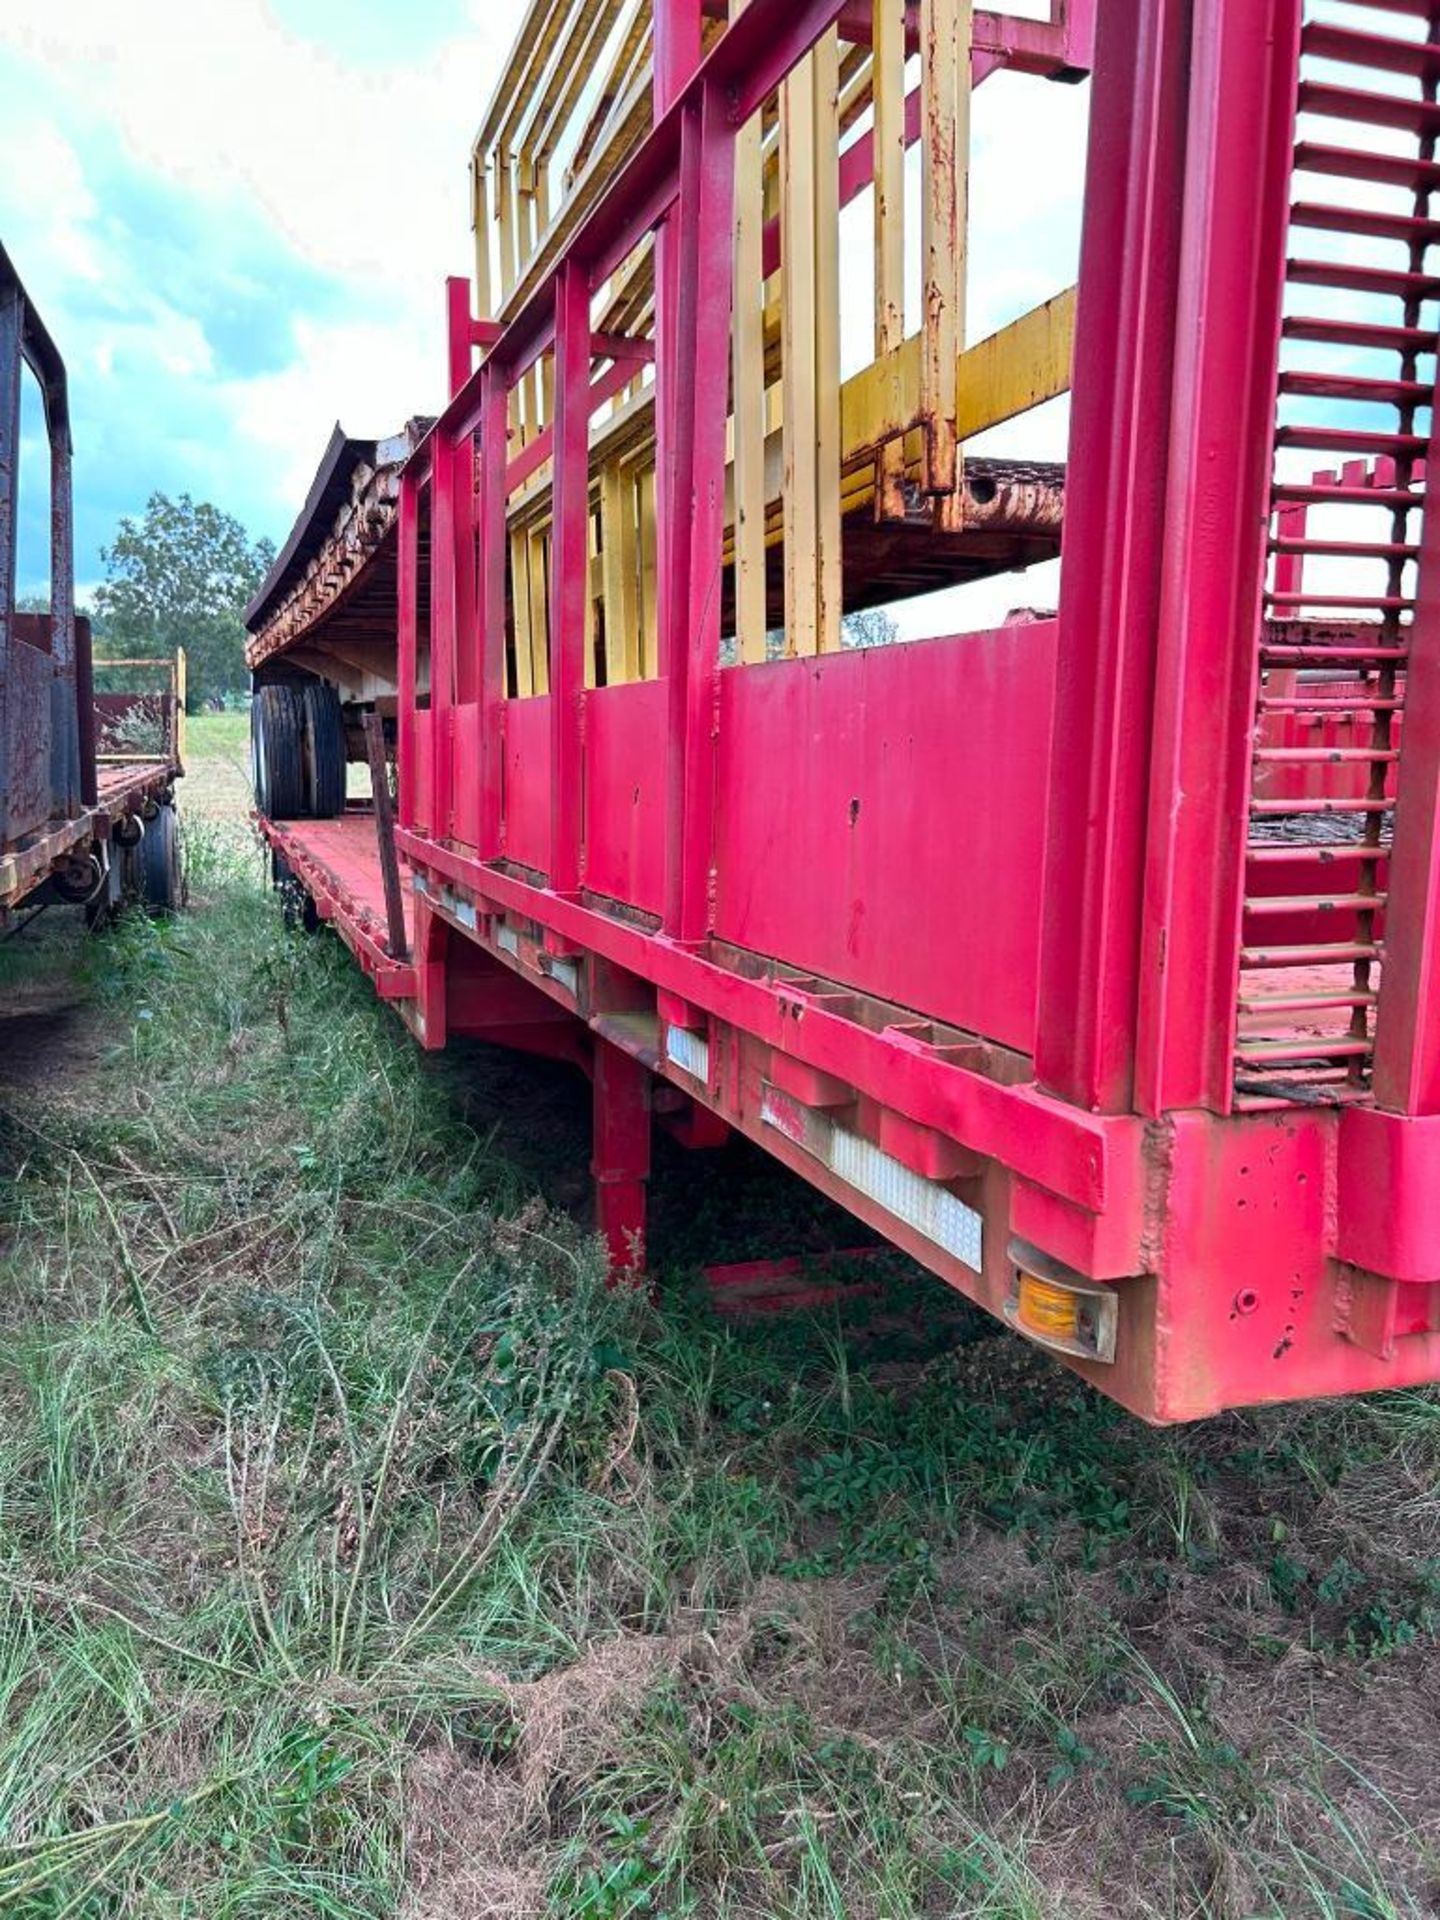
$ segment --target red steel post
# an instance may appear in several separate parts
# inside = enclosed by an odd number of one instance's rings
[[[436,839],[448,840],[451,833],[452,766],[458,563],[457,456],[453,441],[443,429],[436,432],[432,455],[430,570],[430,715],[432,766],[431,831]]]
[[[654,7],[653,116],[657,123],[675,102],[701,61],[701,8],[698,0],[657,0]],[[678,256],[674,231],[678,215],[671,213],[662,221],[655,238],[656,274],[656,361],[674,366],[673,333],[676,315]],[[663,488],[668,470],[674,393],[657,392],[657,475]],[[659,567],[664,574],[667,513],[663,503],[657,503]]]
[[[734,128],[716,91],[707,88],[698,107],[688,110],[682,136],[681,189],[677,207],[680,247],[679,296],[674,351],[677,370],[670,508],[677,522],[664,589],[670,610],[665,908],[666,930],[685,943],[701,940],[709,930],[714,794],[714,743],[719,656],[726,427],[733,265]]]
[[[448,276],[446,280],[448,372],[447,395],[453,399],[470,376],[473,336],[470,309],[470,282],[465,276]]]
[[[1377,1105],[1394,1112],[1418,1116],[1440,1114],[1440,511],[1423,515],[1404,697],[1404,726],[1398,771],[1393,845],[1388,869],[1384,956],[1376,1015],[1373,1088]],[[1425,473],[1440,472],[1440,447],[1433,427]]]
[[[1123,1112],[1131,1105],[1140,923],[1143,829],[1160,571],[1178,248],[1177,216],[1183,175],[1190,0],[1111,0],[1101,11],[1092,103],[1075,352],[1060,621],[1037,1019],[1036,1076],[1046,1088],[1088,1109]]]
[[[1299,58],[1300,0],[1275,0],[1262,10],[1243,0],[1196,0],[1177,336],[1185,348],[1176,358],[1145,893],[1136,1100],[1142,1112],[1203,1106],[1225,1113],[1231,1102],[1252,727],[1255,710]]]
[[[681,293],[681,250],[687,239],[681,202],[684,196],[687,114],[681,138],[681,195],[657,228],[654,241],[656,300],[656,546],[659,599],[657,618],[660,671],[670,682],[667,746],[667,932],[678,933],[679,900],[669,894],[670,875],[679,871],[680,850],[669,848],[672,836],[678,844],[684,775],[686,636],[683,623],[683,584],[690,557],[683,517],[676,511],[681,467],[688,469],[688,455],[677,443],[691,424],[684,417],[694,397],[694,376],[681,365],[678,351]],[[701,0],[656,0],[654,11],[654,118],[658,123],[681,94],[699,64],[701,53]]]
[[[455,489],[456,552],[455,557],[455,699],[462,703],[472,703],[476,700],[479,668],[477,552],[478,502],[476,487],[476,444],[472,435],[460,436],[452,454]],[[464,750],[458,714],[452,721],[457,752]]]
[[[593,1067],[593,1153],[591,1169],[596,1191],[597,1224],[607,1243],[614,1268],[639,1275],[644,1269],[645,1206],[651,1147],[650,1073],[642,1063],[608,1041],[596,1037]]]
[[[408,468],[401,475],[397,520],[397,761],[399,788],[398,816],[401,827],[422,830],[424,826],[417,807],[416,746],[419,482]]]
[[[575,894],[580,887],[583,832],[583,745],[581,728],[584,681],[585,616],[589,570],[589,486],[588,465],[589,377],[591,355],[589,279],[583,266],[573,258],[563,266],[556,287],[555,400],[549,637],[551,753],[550,808],[550,885],[559,894]]]
[[[1059,0],[1061,34],[1065,58],[1070,67],[1077,71],[1090,69],[1093,65],[1096,34],[1096,15],[1098,0]]]
[[[478,439],[480,467],[477,552],[479,573],[477,614],[479,655],[475,743],[479,772],[478,851],[482,859],[498,858],[503,848],[502,791],[503,716],[506,693],[506,582],[508,558],[507,506],[508,418],[509,387],[505,367],[491,356],[483,370]]]
[[[475,441],[463,433],[456,435],[456,697],[462,704],[477,700],[481,666],[478,630],[478,596],[476,538],[478,514],[475,483]],[[471,377],[473,351],[477,342],[477,329],[471,315],[471,286],[467,276],[449,276],[446,281],[449,396],[452,400]]]
[[[654,113],[657,120],[678,95],[700,62],[702,39],[702,10],[699,0],[654,0]]]

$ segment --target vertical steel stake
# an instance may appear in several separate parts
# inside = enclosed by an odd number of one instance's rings
[[[384,886],[388,927],[388,948],[392,958],[403,962],[409,955],[401,882],[395,840],[395,825],[384,740],[383,719],[373,710],[365,714],[363,723],[370,771],[380,864]]]

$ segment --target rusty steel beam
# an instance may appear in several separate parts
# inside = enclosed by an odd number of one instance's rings
[[[384,738],[384,724],[380,715],[372,710],[365,714],[363,724],[371,782],[378,854],[383,883],[388,933],[388,950],[392,959],[403,962],[408,958],[408,941],[401,879],[396,849],[394,812],[390,788],[389,767]]]

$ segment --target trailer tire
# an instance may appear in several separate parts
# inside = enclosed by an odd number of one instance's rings
[[[329,682],[317,681],[307,684],[299,691],[303,717],[305,802],[307,812],[315,819],[331,819],[343,813],[346,794],[346,758],[343,719],[338,691]]]
[[[298,817],[304,811],[305,779],[302,702],[298,688],[282,683],[258,687],[251,704],[251,773],[257,807],[269,818],[280,820]]]
[[[272,885],[279,898],[283,920],[287,929],[315,933],[321,924],[313,899],[288,862],[272,847],[271,856],[271,875]]]
[[[77,854],[73,853],[52,871],[49,880],[50,893],[63,904],[88,908],[98,898],[105,886],[106,872],[99,855],[91,850]]]
[[[139,891],[147,912],[154,917],[169,917],[179,912],[184,904],[184,886],[178,817],[172,805],[161,806],[139,845],[134,851],[139,877]]]

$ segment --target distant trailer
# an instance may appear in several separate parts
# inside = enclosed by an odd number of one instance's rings
[[[575,1060],[593,1079],[597,1211],[618,1265],[641,1263],[652,1114],[698,1146],[739,1130],[970,1297],[1148,1419],[1440,1379],[1440,562],[1424,491],[1434,398],[1440,10],[1375,0],[1363,31],[1297,0],[1053,0],[1048,20],[939,0],[535,0],[472,152],[477,283],[449,283],[449,405],[392,443],[335,439],[290,543],[251,609],[257,791],[277,870],[340,934],[425,1047],[468,1034]],[[1050,126],[1090,76],[1078,285],[1051,293],[993,238],[1047,174]],[[916,599],[1055,557],[1064,542],[1057,606],[896,642],[854,615]],[[987,310],[1013,316],[972,341],[974,217],[991,208]],[[1068,393],[1067,462],[1027,457],[1047,450],[1040,408]],[[377,804],[348,799],[336,762],[370,757]]]
[[[180,855],[174,809],[174,784],[182,771],[185,688],[185,657],[92,661],[89,621],[74,610],[71,443],[64,363],[5,252],[0,246],[0,931],[20,912],[58,903],[83,905],[95,920],[132,895],[157,910],[173,910],[181,896]],[[50,494],[50,605],[46,612],[19,612],[16,605],[22,382],[27,368],[37,384],[48,439]],[[116,691],[95,691],[96,672],[124,682]]]

